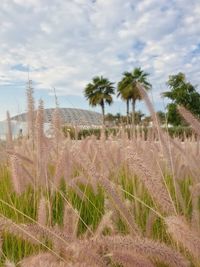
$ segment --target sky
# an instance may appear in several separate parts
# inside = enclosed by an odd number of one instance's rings
[[[150,74],[149,79],[153,86],[151,94],[156,110],[163,109],[167,102],[161,98],[160,93],[167,90],[166,82],[169,75],[184,72],[189,81],[196,85],[200,85],[200,0],[194,0],[53,0],[1,0],[0,13],[0,119],[5,119],[6,109],[13,115],[26,111],[25,92],[28,74],[34,85],[36,99],[43,98],[46,107],[55,107],[53,89],[56,89],[60,106],[67,107],[83,108],[92,110],[83,96],[83,90],[87,83],[96,75],[102,75],[108,78],[116,84],[121,79],[123,71],[129,71],[138,66]],[[106,108],[106,112],[125,113],[125,104],[116,98],[114,104]],[[145,112],[144,103],[137,104],[137,109],[141,109]]]

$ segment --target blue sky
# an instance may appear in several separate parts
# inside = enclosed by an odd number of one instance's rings
[[[30,77],[34,82],[36,100],[43,97],[46,107],[54,106],[53,88],[55,86],[61,106],[87,108],[91,109],[83,97],[83,87],[96,75],[103,75],[116,83],[120,80],[122,72],[129,71],[135,67],[140,66],[150,74],[150,81],[153,85],[152,95],[157,109],[163,108],[163,101],[160,97],[160,93],[166,90],[165,82],[170,74],[174,74],[180,71],[184,72],[191,82],[198,85],[200,81],[200,0],[195,0],[80,0],[1,0],[0,11],[0,22],[1,26],[0,37],[0,119],[4,119],[6,110],[10,110],[12,115],[26,110],[25,93],[28,67],[30,71]],[[106,111],[116,113],[125,111],[125,105],[118,100]],[[137,108],[145,110],[143,104],[139,104]]]

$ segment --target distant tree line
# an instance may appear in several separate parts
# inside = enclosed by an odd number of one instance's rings
[[[103,123],[108,122],[115,122],[115,124],[131,124],[134,126],[143,123],[148,123],[151,121],[151,117],[146,116],[140,111],[136,112],[135,108],[136,102],[142,100],[137,87],[139,82],[147,91],[152,90],[152,86],[148,80],[149,74],[145,72],[140,68],[134,68],[132,72],[124,72],[115,89],[114,83],[102,76],[95,76],[90,83],[88,83],[84,89],[84,94],[86,98],[91,106],[101,106],[103,119]],[[200,119],[200,95],[197,91],[197,86],[195,86],[186,80],[186,75],[181,72],[175,75],[171,75],[166,83],[169,90],[163,93],[162,96],[168,98],[170,101],[166,108],[166,112],[158,111],[157,114],[162,124],[163,123],[169,123],[174,126],[180,125],[185,127],[186,123],[180,115],[177,110],[178,105],[182,105],[189,110]],[[126,103],[126,117],[118,113],[115,115],[105,113],[105,106],[113,104],[113,99],[114,93]],[[131,106],[131,113],[130,110],[130,104]]]

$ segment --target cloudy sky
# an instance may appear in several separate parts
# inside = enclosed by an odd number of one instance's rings
[[[0,119],[8,108],[13,115],[26,109],[24,95],[29,68],[30,77],[34,82],[36,99],[42,97],[45,101],[46,106],[54,106],[53,89],[55,86],[61,106],[88,108],[88,104],[83,97],[83,87],[96,75],[104,75],[116,83],[120,80],[122,72],[140,66],[150,74],[150,81],[153,85],[152,93],[155,105],[159,109],[163,107],[163,101],[160,97],[160,92],[166,90],[166,82],[168,75],[183,71],[191,82],[195,84],[200,84],[200,0],[194,0],[55,0],[1,0],[0,13]],[[123,103],[118,100],[112,107],[107,109],[108,112],[124,112],[125,108]],[[137,108],[143,108],[142,104]]]

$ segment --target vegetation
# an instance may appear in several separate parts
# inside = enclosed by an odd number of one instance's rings
[[[72,140],[81,140],[88,137],[94,137],[98,139],[99,140],[101,136],[102,132],[102,128],[96,128],[78,129],[77,127],[65,126],[64,125],[63,130],[64,136],[67,137],[69,136]],[[162,129],[170,135],[170,137],[174,138],[178,137],[181,141],[185,139],[185,137],[190,138],[195,138],[196,140],[197,136],[193,134],[191,127],[183,126],[174,126],[169,128],[165,127]],[[143,120],[143,125],[139,126],[136,127],[134,133],[135,136],[143,136],[143,137],[146,142],[148,135],[152,134],[154,130],[153,129],[153,128],[146,125],[144,121]],[[116,136],[121,134],[120,124],[115,127],[106,127],[104,131],[106,139],[109,139],[110,136],[116,137]],[[130,140],[132,130],[129,128],[125,128],[125,126],[121,126],[123,127],[123,131],[127,136]],[[125,116],[124,119],[126,119]]]
[[[145,72],[140,68],[136,68],[131,72],[124,72],[121,80],[117,86],[117,97],[121,97],[122,100],[126,102],[126,119],[123,115],[119,114],[114,115],[110,114],[105,115],[105,103],[110,105],[113,101],[114,89],[114,84],[107,79],[102,77],[94,77],[91,83],[87,85],[84,91],[85,97],[89,100],[89,104],[92,106],[100,105],[102,109],[103,119],[103,124],[106,120],[110,126],[122,124],[126,124],[129,125],[132,121],[132,125],[148,125],[152,118],[147,116],[145,117],[140,111],[136,112],[135,107],[137,100],[143,100],[138,90],[138,83],[142,84],[147,91],[153,87],[148,81],[149,74]],[[163,93],[162,95],[172,101],[167,106],[167,112],[158,111],[158,116],[162,125],[169,123],[175,127],[179,126],[183,126],[183,128],[188,125],[184,119],[180,115],[177,109],[178,105],[183,106],[193,113],[198,118],[200,118],[200,94],[197,92],[196,87],[186,80],[184,73],[177,73],[179,74],[169,76],[169,79],[167,83],[169,90]],[[131,115],[129,110],[130,102],[132,106],[132,110]]]
[[[99,78],[98,76],[93,78],[92,82],[87,85],[84,91],[85,96],[91,106],[95,106],[100,105],[102,110],[103,120],[103,124],[105,120],[105,104],[106,104],[110,105],[113,101],[112,95],[114,94],[114,88],[113,83],[108,80],[108,79],[101,76]]]
[[[53,117],[50,137],[45,136],[43,126],[43,101],[39,103],[36,118],[33,97],[33,92],[28,90],[27,96],[29,117],[28,130],[29,135],[14,141],[12,135],[8,113],[8,122],[7,143],[0,146],[0,208],[1,258],[1,266],[42,267],[49,266],[53,267],[120,266],[128,267],[133,266],[183,267],[190,266],[200,267],[200,200],[199,171],[200,161],[199,138],[185,136],[184,140],[171,138],[159,126],[159,119],[152,106],[145,94],[145,88],[138,84],[139,91],[148,105],[155,126],[145,137],[143,133],[139,133],[128,138],[127,133],[123,127],[115,136],[111,134],[105,139],[105,132],[101,131],[99,140],[93,136],[77,141],[72,140],[69,135],[64,138],[58,106]],[[187,110],[183,107],[179,107],[180,114],[191,126],[197,137],[200,135],[200,122]]]
[[[118,113],[115,115],[108,113],[105,117],[105,121],[107,121],[109,126],[109,122],[112,126],[112,124],[117,126],[122,125],[123,125],[127,124],[127,116],[124,116],[119,113]],[[144,114],[139,110],[140,111],[135,112],[135,124],[138,125],[142,124],[142,118],[146,115]],[[128,119],[130,121],[129,119],[131,118]]]
[[[137,84],[138,82],[143,85],[146,90],[148,90],[151,88],[151,84],[147,81],[148,74],[145,72],[140,68],[136,68],[131,72],[124,72],[122,80],[118,83],[118,96],[121,96],[122,100],[126,101],[127,109],[127,124],[129,121],[129,103],[131,100],[132,108],[132,124],[135,125],[135,105],[137,100],[141,100],[141,96],[138,90]]]
[[[167,106],[168,112],[168,122],[176,126],[185,124],[185,121],[182,119],[177,110],[177,106],[180,105],[184,106],[186,108],[190,111],[195,115],[199,117],[200,117],[200,94],[196,91],[195,86],[194,86],[189,82],[187,82],[185,75],[182,73],[178,73],[177,75],[173,75],[169,76],[169,80],[168,80],[167,84],[170,90],[162,94],[166,97],[169,98],[172,102]]]

